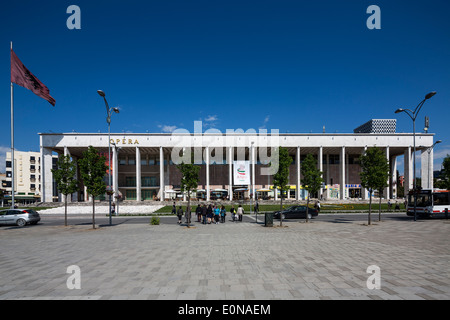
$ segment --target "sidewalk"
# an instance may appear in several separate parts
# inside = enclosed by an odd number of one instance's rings
[[[288,227],[266,228],[254,223],[207,225],[197,224],[192,228],[174,225],[125,224],[93,230],[89,226],[53,227],[40,225],[26,228],[0,227],[1,257],[0,299],[155,299],[206,300],[325,299],[450,299],[450,276],[448,268],[450,253],[448,242],[450,223],[443,220],[427,220],[418,222],[391,221],[377,222],[369,227],[360,222],[338,223],[315,221],[308,223],[290,223]],[[66,269],[72,265],[79,266],[81,273],[81,290],[68,290],[67,283],[69,276]],[[368,290],[366,282],[371,274],[366,269],[372,265],[379,266],[381,273],[381,289]]]

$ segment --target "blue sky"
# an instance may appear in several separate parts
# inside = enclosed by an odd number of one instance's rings
[[[449,110],[450,94],[450,22],[448,18],[450,3],[444,0],[415,1],[348,0],[344,1],[244,1],[172,1],[83,1],[9,1],[2,5],[0,16],[0,75],[0,101],[2,112],[0,131],[0,171],[4,166],[4,153],[10,146],[10,40],[14,45],[14,51],[25,65],[48,87],[56,101],[56,108],[24,88],[15,86],[15,148],[22,151],[39,151],[39,132],[107,132],[106,113],[103,101],[95,91],[103,89],[111,106],[120,108],[121,114],[113,116],[111,132],[163,132],[183,128],[193,131],[194,121],[202,119],[205,129],[213,127],[220,130],[257,128],[279,129],[281,133],[321,133],[324,125],[329,133],[348,133],[372,118],[398,118],[397,132],[412,132],[412,121],[404,114],[393,114],[398,107],[415,108],[428,91],[438,91],[437,95],[425,104],[417,119],[417,131],[422,130],[425,115],[430,116],[430,131],[443,142],[435,148],[436,166],[450,150]],[[368,5],[377,4],[381,10],[381,30],[369,30],[366,26]],[[69,16],[65,11],[73,3],[81,8],[81,30],[69,30],[65,24]]]

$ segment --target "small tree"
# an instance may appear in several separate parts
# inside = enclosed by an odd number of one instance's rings
[[[106,174],[108,167],[105,163],[107,159],[103,156],[100,156],[95,148],[89,146],[88,150],[83,153],[83,157],[78,161],[80,168],[81,176],[89,194],[92,196],[93,216],[93,227],[95,230],[95,197],[105,193],[106,191],[106,185],[103,179]]]
[[[187,192],[188,200],[188,206],[186,210],[191,210],[190,203],[190,194],[192,190],[196,190],[198,186],[199,177],[199,173],[200,167],[196,165],[192,164],[186,164],[183,162],[176,167],[180,170],[182,177],[180,183],[182,192]],[[189,218],[188,216],[187,223],[188,228],[190,227]]]
[[[70,156],[61,155],[58,160],[56,169],[52,169],[53,177],[56,183],[57,188],[62,195],[63,193],[65,200],[65,226],[67,226],[67,197],[77,191],[78,187],[78,182],[75,177],[76,177],[76,163],[71,160]]]
[[[273,183],[274,191],[277,192],[277,188],[279,188],[281,193],[280,210],[281,212],[283,209],[283,195],[284,191],[288,191],[290,189],[289,182],[289,167],[293,159],[289,155],[288,149],[283,147],[279,147],[276,152],[278,152],[278,171],[274,174]],[[282,217],[280,213],[280,226],[282,226]]]
[[[372,194],[373,190],[378,190],[380,195],[380,204],[381,202],[381,198],[382,190],[387,186],[387,182],[389,177],[389,166],[388,162],[384,153],[381,149],[374,147],[367,149],[365,153],[360,157],[361,167],[362,172],[360,172],[361,184],[363,187],[368,189],[370,194],[369,197],[369,206],[368,225],[371,225],[371,216]],[[378,216],[381,217],[381,212]]]
[[[443,168],[442,173],[442,179],[443,181],[442,184],[445,189],[450,190],[450,155],[447,155],[444,159],[442,164]]]
[[[304,188],[308,191],[307,205],[306,212],[306,222],[310,221],[309,220],[308,214],[309,212],[309,203],[311,196],[319,191],[321,187],[323,182],[322,173],[317,167],[317,163],[312,154],[308,154],[305,160],[301,164],[302,184]]]

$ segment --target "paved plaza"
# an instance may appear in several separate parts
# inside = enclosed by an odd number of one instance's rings
[[[0,226],[0,266],[2,273],[0,280],[0,299],[87,299],[240,300],[351,299],[423,299],[450,299],[450,251],[448,241],[450,222],[445,220],[395,221],[375,222],[371,227],[357,221],[335,222],[313,220],[309,223],[290,221],[283,224],[287,227],[268,228],[251,222],[204,225],[196,223],[190,228],[173,224],[123,224],[92,229],[90,225],[58,226],[39,225],[23,228]],[[367,280],[373,274],[367,272],[368,266],[379,266],[381,283],[380,289],[368,289]],[[72,265],[79,266],[81,289],[69,289],[67,284],[73,275],[66,270]]]

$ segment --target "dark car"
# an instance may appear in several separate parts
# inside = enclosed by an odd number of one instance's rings
[[[274,218],[279,219],[281,215],[282,219],[306,219],[306,206],[292,206],[285,210],[281,211],[274,212]],[[313,208],[309,208],[308,211],[308,218],[310,219],[319,215],[317,210]]]
[[[37,224],[40,220],[40,216],[35,210],[31,209],[11,209],[7,210],[0,211],[0,225],[3,224],[16,225],[22,227],[28,224]]]

